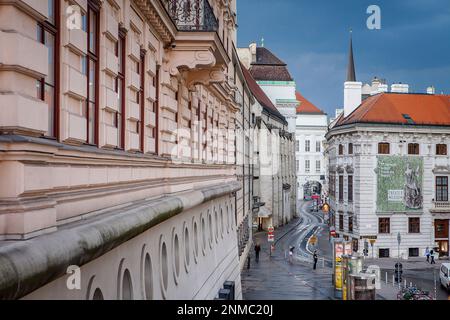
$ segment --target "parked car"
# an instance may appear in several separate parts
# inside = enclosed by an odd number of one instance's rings
[[[450,292],[450,263],[444,263],[441,265],[440,272],[440,280],[441,286],[445,288]]]

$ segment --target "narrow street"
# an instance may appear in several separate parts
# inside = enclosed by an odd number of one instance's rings
[[[306,212],[310,202],[301,202],[299,208],[300,218],[294,220],[275,231],[275,251],[270,255],[266,232],[256,234],[254,241],[261,243],[260,263],[255,263],[255,255],[252,250],[250,269],[243,269],[242,276],[243,295],[245,300],[267,300],[271,299],[304,300],[334,299],[331,277],[332,270],[328,266],[331,251],[328,240],[328,232],[322,222],[322,218],[317,215]],[[312,249],[308,244],[308,240],[313,234],[317,234],[319,239],[317,246],[319,257],[318,269],[314,271],[312,267]],[[289,262],[287,252],[291,246],[296,246],[294,262]],[[325,258],[325,268],[324,268],[320,258]]]

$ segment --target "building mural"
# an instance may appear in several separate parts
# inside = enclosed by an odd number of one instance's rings
[[[409,211],[418,210],[423,208],[423,195],[422,191],[423,181],[423,158],[414,156],[377,156],[378,165],[376,170],[377,176],[377,210],[380,212],[388,212]]]

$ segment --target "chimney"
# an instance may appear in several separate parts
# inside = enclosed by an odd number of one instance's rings
[[[249,46],[251,58],[251,63],[255,63],[256,61],[256,52],[257,44],[254,42],[249,45]]]
[[[362,82],[350,82],[348,81],[344,83],[344,117],[346,117],[350,114],[361,104],[362,100]]]
[[[350,114],[361,104],[362,100],[362,82],[356,82],[356,76],[354,58],[353,52],[352,35],[350,39],[349,60],[347,74],[347,80],[344,84],[344,117],[346,117]]]
[[[409,93],[409,86],[408,84],[396,83],[391,85],[391,92],[394,93]]]
[[[427,88],[427,94],[433,95],[435,94],[435,90],[434,86],[431,86]]]

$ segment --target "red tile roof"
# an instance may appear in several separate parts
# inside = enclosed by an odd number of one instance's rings
[[[369,97],[356,109],[351,114],[346,117],[341,117],[336,125],[338,126],[355,123],[381,123],[394,124],[439,125],[450,126],[450,95],[407,94],[391,93],[383,93]]]
[[[313,104],[302,95],[298,92],[296,92],[296,98],[300,103],[298,107],[297,108],[297,114],[308,114],[306,113],[313,114],[320,114],[325,115],[325,113]]]
[[[287,124],[286,120],[284,117],[274,105],[261,88],[256,82],[248,70],[241,63],[241,68],[242,68],[245,79],[250,90],[252,92],[256,99],[266,111],[280,119],[283,123]]]

